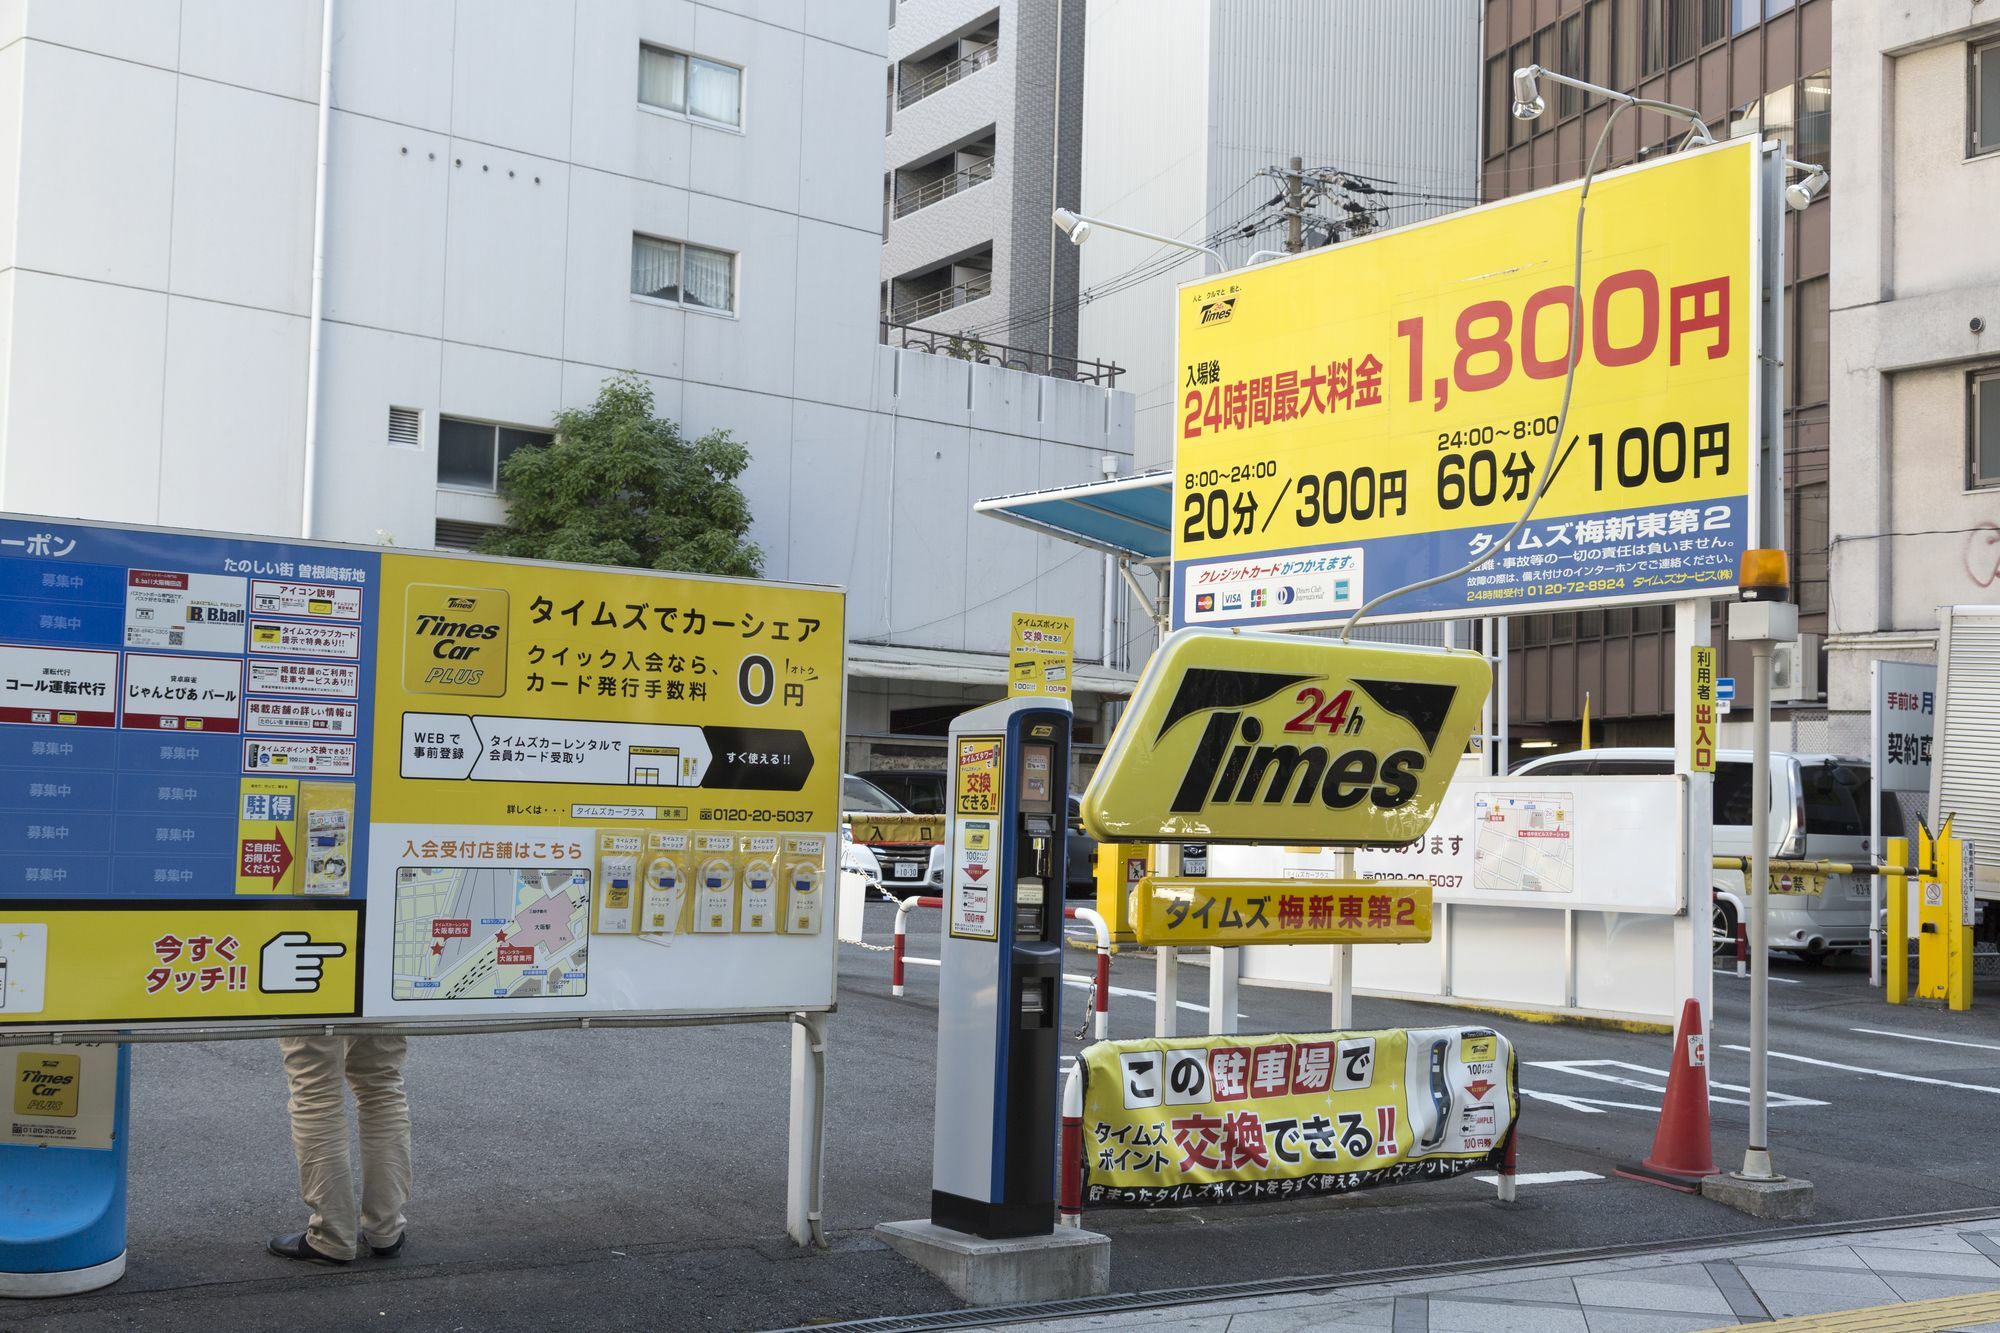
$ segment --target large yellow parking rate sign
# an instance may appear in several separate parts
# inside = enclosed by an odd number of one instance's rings
[[[1598,178],[1588,199],[1579,315],[1573,273],[1577,187],[1552,190],[1276,264],[1190,283],[1179,290],[1174,543],[1176,625],[1300,624],[1344,618],[1377,593],[1458,568],[1493,545],[1521,515],[1554,449],[1548,489],[1520,538],[1476,574],[1392,601],[1383,615],[1420,617],[1725,594],[1733,589],[1738,555],[1753,539],[1759,346],[1758,144],[1746,138]],[[1572,337],[1581,330],[1571,416],[1557,440],[1558,416]]]

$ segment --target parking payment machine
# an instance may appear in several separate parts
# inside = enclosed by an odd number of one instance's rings
[[[941,955],[932,1221],[942,1227],[991,1239],[1048,1234],[1054,1229],[1065,844],[1071,714],[1066,701],[1023,698],[1000,701],[962,714],[950,727],[950,860]]]

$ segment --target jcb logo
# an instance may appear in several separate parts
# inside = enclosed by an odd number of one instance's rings
[[[1237,298],[1232,297],[1204,304],[1200,310],[1199,325],[1207,326],[1226,322],[1232,317]]]
[[[404,630],[404,686],[412,692],[495,697],[505,693],[506,679],[508,594],[504,591],[414,584],[407,591]]]

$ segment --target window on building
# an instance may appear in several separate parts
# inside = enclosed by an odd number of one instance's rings
[[[438,481],[441,486],[497,492],[500,467],[513,452],[524,447],[548,445],[555,437],[549,432],[448,417],[439,418]]]
[[[1975,155],[2000,151],[2000,40],[1972,48],[1970,78],[1969,153]]]
[[[1543,68],[1565,73],[1572,72],[1559,61],[1558,38],[1556,25],[1550,23],[1535,34],[1533,45],[1534,62]],[[1531,134],[1544,132],[1553,128],[1554,122],[1560,114],[1559,110],[1556,116],[1546,115],[1527,124]],[[1558,108],[1563,104],[1560,95],[1554,98]],[[1564,90],[1557,86],[1551,90],[1559,94]],[[1548,97],[1549,91],[1544,91],[1544,98]]]
[[[654,46],[641,45],[638,100],[645,105],[686,115],[694,119],[733,126],[741,126],[741,70],[737,67]]]
[[[1766,7],[1766,17],[1774,17],[1793,8],[1795,0],[1767,0]]]
[[[1527,142],[1532,132],[1530,122],[1521,121],[1510,114],[1507,118],[1508,126],[1508,142],[1510,146],[1517,145]],[[1523,41],[1515,44],[1511,50],[1509,60],[1510,86],[1512,70],[1526,67],[1532,60],[1530,43]]]
[[[1637,85],[1642,30],[1641,0],[1611,0],[1613,7],[1610,41],[1612,61],[1611,75],[1606,86],[1628,91]]]
[[[1792,146],[1797,136],[1794,111],[1795,101],[1795,88],[1791,85],[1769,91],[1761,100],[1761,129],[1764,137],[1781,141],[1788,155],[1793,155]]]
[[[1796,134],[1796,155],[1800,160],[1826,166],[1830,161],[1831,84],[1830,71],[1823,70],[1802,79],[1798,90]]]
[[[1571,15],[1562,21],[1560,33],[1561,64],[1557,68],[1571,77],[1584,78],[1585,58],[1584,15],[1579,12]],[[1568,117],[1576,114],[1582,109],[1583,99],[1581,91],[1567,86],[1560,86],[1557,109],[1559,117]]]
[[[1762,19],[1763,0],[1730,0],[1731,8],[1731,31],[1740,34],[1756,26]]]
[[[736,309],[735,256],[728,252],[635,233],[632,248],[631,290],[634,295],[703,310],[733,313]]]
[[[1828,278],[1820,277],[1798,282],[1793,289],[1796,320],[1789,370],[1793,392],[1792,401],[1798,405],[1826,403],[1829,393],[1829,309]]]
[[[1637,77],[1646,78],[1660,72],[1666,64],[1666,0],[1638,0],[1639,9]]]
[[[1511,71],[1503,54],[1489,59],[1486,64],[1487,114],[1485,153],[1487,157],[1496,156],[1507,148],[1508,125],[1511,120]]]
[[[1697,51],[1701,17],[1700,8],[1707,0],[1667,0],[1668,13],[1667,56],[1669,65],[1676,65],[1693,58]]]
[[[2000,485],[2000,367],[1974,373],[1970,378],[1970,415],[1969,472],[1971,484],[1976,487]]]
[[[1730,33],[1730,0],[1701,0],[1701,43],[1703,47],[1725,39]]]
[[[1611,0],[1590,0],[1585,16],[1588,57],[1584,78],[1601,86],[1613,86],[1613,37]]]

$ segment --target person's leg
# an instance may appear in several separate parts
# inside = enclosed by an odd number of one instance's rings
[[[374,1247],[387,1248],[400,1242],[405,1226],[404,1208],[411,1192],[411,1125],[403,1080],[403,1067],[407,1053],[407,1039],[397,1036],[365,1036],[348,1039],[345,1076],[355,1092],[362,1158],[362,1193],[359,1220],[362,1240]]]
[[[312,1249],[330,1258],[348,1260],[356,1255],[356,1214],[344,1097],[343,1067],[345,1052],[343,1038],[317,1036],[279,1039],[290,1089],[289,1111],[302,1197],[314,1211],[304,1237]]]

